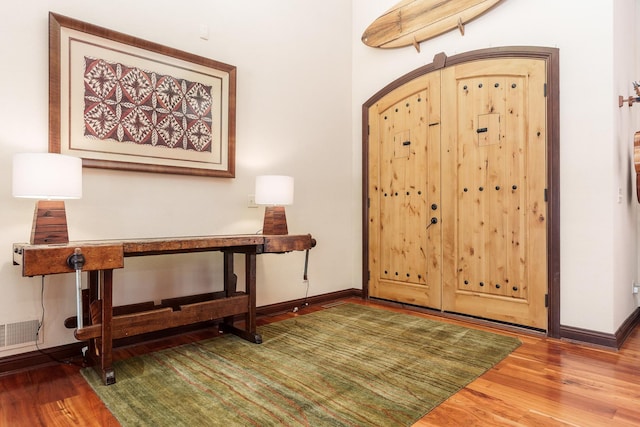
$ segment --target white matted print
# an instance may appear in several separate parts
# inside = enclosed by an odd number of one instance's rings
[[[116,169],[212,176],[234,177],[235,156],[235,67],[50,13],[50,132],[49,151],[82,157],[84,166]]]

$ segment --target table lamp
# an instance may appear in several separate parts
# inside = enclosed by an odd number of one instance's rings
[[[262,233],[265,235],[284,235],[288,234],[285,210],[284,206],[289,205],[293,203],[293,196],[294,182],[293,177],[278,175],[265,175],[256,177],[255,196],[255,202],[259,205],[266,205]]]
[[[53,153],[20,153],[13,156],[13,173],[12,192],[14,197],[41,199],[36,203],[30,240],[30,244],[61,244],[69,242],[64,199],[76,199],[82,197],[82,159],[75,157]]]

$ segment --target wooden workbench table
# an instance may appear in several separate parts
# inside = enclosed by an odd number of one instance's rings
[[[34,245],[19,243],[13,245],[13,263],[22,266],[22,275],[26,277],[63,273],[88,272],[88,301],[79,308],[80,327],[75,330],[75,335],[78,340],[90,342],[89,355],[106,385],[115,383],[115,373],[112,366],[112,346],[115,339],[211,320],[222,319],[222,328],[254,343],[261,343],[262,339],[256,331],[256,255],[264,253],[279,253],[308,250],[315,246],[315,240],[309,235],[231,235],[227,236],[206,236],[70,242],[62,245]],[[145,256],[210,251],[223,251],[224,289],[222,293],[212,293],[205,296],[193,296],[162,301],[160,305],[138,304],[135,311],[130,307],[123,310],[113,307],[113,269],[124,268],[124,257]],[[233,258],[234,254],[245,254],[245,291],[237,292]],[[69,260],[75,254],[82,254],[82,265],[77,272]],[[234,315],[244,317],[243,328],[234,326]]]

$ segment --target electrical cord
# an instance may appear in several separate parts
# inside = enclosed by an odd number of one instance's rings
[[[310,286],[310,283],[308,279],[303,282],[304,283],[306,283],[306,287],[305,296],[302,305],[302,307],[306,307],[309,305],[308,300],[308,294]]]
[[[309,254],[309,250],[308,248],[305,252],[305,259],[304,268],[303,279],[303,283],[306,283],[306,288],[305,297],[302,306],[305,307],[309,305],[308,302],[308,294],[310,286],[310,283],[308,279],[308,272]]]
[[[44,279],[45,275],[41,276],[41,290],[40,294],[41,300],[41,319],[38,325],[37,331],[36,332],[35,341],[36,349],[38,345],[39,335],[41,330],[44,322],[45,311],[44,300]]]
[[[302,308],[306,307],[309,305],[308,300],[308,296],[310,285],[310,283],[308,279],[308,273],[309,249],[306,250],[305,259],[303,277],[303,284],[306,284],[305,296],[301,305]],[[299,310],[298,306],[294,307],[293,312],[295,313]]]

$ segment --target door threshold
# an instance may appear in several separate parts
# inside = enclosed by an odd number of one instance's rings
[[[460,313],[444,311],[432,308],[415,305],[391,300],[387,300],[373,297],[368,298],[377,303],[390,306],[431,315],[442,318],[459,321],[470,325],[481,326],[495,329],[539,336],[548,336],[547,331],[543,329],[536,328],[490,319]]]

